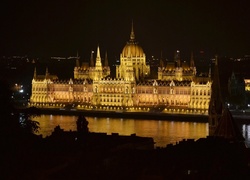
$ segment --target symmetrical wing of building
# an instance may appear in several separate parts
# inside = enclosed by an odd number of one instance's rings
[[[107,53],[103,61],[101,58],[99,45],[97,49],[96,57],[94,62],[94,53],[91,52],[90,62],[80,65],[80,59],[76,59],[76,65],[74,69],[74,77],[66,81],[58,79],[57,76],[51,76],[46,69],[45,75],[37,75],[35,69],[32,84],[32,94],[30,100],[30,105],[34,106],[53,107],[62,107],[69,103],[74,104],[79,108],[87,109],[118,110],[148,111],[156,108],[160,108],[164,111],[198,112],[207,113],[208,111],[211,93],[211,86],[212,82],[210,77],[197,77],[195,64],[192,54],[189,63],[181,61],[179,51],[175,53],[174,61],[164,64],[161,59],[158,69],[158,78],[154,79],[150,78],[150,66],[146,64],[146,56],[142,48],[135,39],[133,24],[129,40],[123,49],[120,55],[120,65],[116,65],[116,77],[110,77],[110,68],[108,64]]]

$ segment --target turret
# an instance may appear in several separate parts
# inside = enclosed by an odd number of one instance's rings
[[[193,52],[191,52],[190,65],[190,67],[194,68],[195,66],[194,61],[194,57]]]
[[[211,78],[211,63],[209,66],[209,70],[208,77]]]
[[[94,57],[93,54],[94,56],[94,51],[91,51],[90,65],[90,67],[94,67]]]
[[[105,59],[104,66],[107,67],[108,67],[108,60],[107,51],[105,54]]]
[[[36,67],[35,66],[34,72],[33,79],[36,79],[37,75]]]
[[[100,50],[98,45],[97,49],[97,53],[95,66],[96,70],[102,70],[102,64],[100,54]]]
[[[94,69],[94,80],[98,80],[102,78],[103,76],[103,70],[101,61],[100,52],[99,45],[97,48],[97,52],[96,61]]]

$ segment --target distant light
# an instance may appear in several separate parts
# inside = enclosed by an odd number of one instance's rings
[[[19,92],[22,93],[25,91],[22,89],[20,89]]]

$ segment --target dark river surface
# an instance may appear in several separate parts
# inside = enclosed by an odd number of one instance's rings
[[[90,132],[101,132],[109,134],[114,133],[119,133],[119,135],[128,135],[135,134],[142,137],[152,137],[155,143],[155,147],[166,147],[167,144],[177,144],[175,143],[181,141],[184,139],[194,139],[196,140],[208,136],[208,123],[200,122],[187,122],[175,121],[153,120],[135,119],[115,118],[93,117],[86,117],[89,123],[88,126]],[[66,131],[73,130],[71,131],[76,131],[76,121],[79,116],[57,115],[42,115],[33,119],[40,123],[40,129],[38,134],[40,134],[44,137],[49,136],[57,125],[61,125],[59,126]],[[241,124],[240,128],[245,139],[246,145],[250,148],[250,124]]]

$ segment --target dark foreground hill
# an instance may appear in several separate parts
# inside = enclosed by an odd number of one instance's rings
[[[14,141],[10,145],[6,142],[1,151],[1,175],[3,179],[37,179],[41,180],[68,179],[125,179],[217,179],[244,179],[250,176],[250,169],[249,165],[250,159],[250,150],[240,143],[232,143],[223,138],[215,137],[209,137],[200,139],[196,141],[192,140],[184,140],[175,145],[168,145],[164,148],[153,149],[153,138],[142,138],[135,135],[127,136],[120,136],[116,134],[109,135],[97,133],[88,133],[66,132],[57,127],[51,136],[44,138],[38,136],[20,137],[18,141]]]

